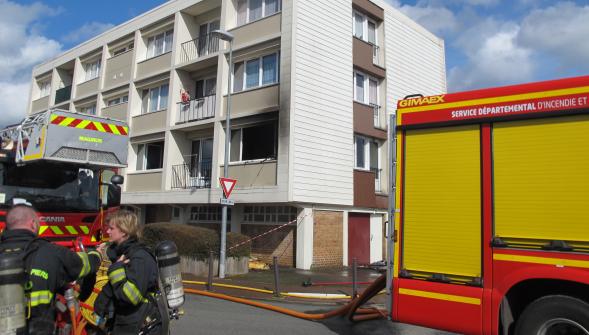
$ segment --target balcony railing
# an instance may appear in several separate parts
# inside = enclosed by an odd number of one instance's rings
[[[209,34],[206,35],[187,42],[182,43],[181,48],[182,48],[181,55],[181,63],[189,62],[199,58],[219,51],[219,37]]]
[[[370,103],[370,105],[373,109],[373,115],[374,123],[374,127],[379,128],[381,128],[381,106],[376,104]]]
[[[216,100],[216,95],[211,95],[203,98],[195,99],[185,103],[183,102],[178,103],[178,108],[179,112],[178,115],[177,124],[182,123],[201,120],[214,117],[215,116]]]
[[[383,66],[380,55],[380,47],[374,44],[372,45],[373,49],[373,64],[379,66]]]
[[[70,100],[71,96],[71,93],[72,85],[71,85],[63,87],[57,90],[56,89],[55,100],[55,104],[58,104],[62,102]]]
[[[198,165],[185,164],[174,165],[172,171],[172,189],[178,189],[203,188],[211,188],[211,179],[212,161],[203,161]]]

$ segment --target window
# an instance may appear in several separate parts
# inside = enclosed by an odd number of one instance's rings
[[[231,130],[230,147],[230,162],[262,159],[275,159],[277,150],[277,135],[276,122],[272,122],[254,126]]]
[[[379,169],[379,159],[380,153],[379,144],[376,140],[361,136],[355,136],[355,168],[359,169],[370,170],[374,171]]]
[[[237,26],[238,26],[272,15],[280,10],[280,0],[237,0],[236,8],[237,12]]]
[[[261,57],[235,63],[234,66],[234,80],[233,91],[238,92],[247,89],[255,88],[260,86],[273,84],[279,82],[279,70],[278,53],[273,53]]]
[[[358,102],[364,103],[376,106],[378,105],[378,79],[369,76],[361,72],[355,71],[354,74],[354,100]]]
[[[243,222],[252,223],[280,224],[292,222],[296,221],[297,211],[297,207],[283,206],[245,206],[243,216]]]
[[[163,167],[164,142],[162,140],[161,142],[157,142],[141,144],[137,145],[137,163],[136,170],[139,171],[146,170],[159,169]]]
[[[100,73],[101,64],[101,60],[97,58],[97,60],[90,62],[84,64],[85,76],[85,81],[88,81],[94,79],[98,77]]]
[[[113,57],[117,56],[133,49],[134,48],[134,44],[132,41],[130,44],[114,49],[113,53]]]
[[[196,88],[195,97],[196,99],[200,99],[209,96],[215,95],[216,93],[216,78],[210,78],[206,79],[196,80]]]
[[[83,107],[80,108],[80,113],[82,113],[92,115],[96,115],[96,104],[92,104],[94,105],[91,105]]]
[[[171,51],[172,47],[173,34],[173,30],[171,30],[152,36],[148,38],[147,49],[147,59],[152,58]]]
[[[48,79],[47,81],[43,81],[38,83],[39,89],[39,97],[41,98],[49,95],[50,93],[51,87],[51,83]]]
[[[367,16],[360,12],[354,11],[353,16],[353,35],[358,38],[375,45],[377,44],[377,26],[376,22],[371,19]]]
[[[202,205],[200,206],[192,206],[191,209],[189,222],[198,222],[200,223],[205,222],[221,222],[222,218],[222,206],[214,206]],[[231,214],[231,210],[232,209],[228,208],[227,214],[227,218],[230,222]]]
[[[128,102],[128,95],[126,95],[118,97],[108,100],[107,105],[108,107],[124,103]]]
[[[160,86],[148,89],[144,89],[142,93],[142,112],[143,114],[162,110],[167,109],[169,88],[168,84],[164,84]]]

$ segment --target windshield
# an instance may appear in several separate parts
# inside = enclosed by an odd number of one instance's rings
[[[0,163],[0,204],[12,205],[14,198],[23,199],[30,203],[38,210],[44,212],[89,212],[98,210],[99,170],[69,166],[62,164],[44,163],[28,164],[20,167],[10,163]]]

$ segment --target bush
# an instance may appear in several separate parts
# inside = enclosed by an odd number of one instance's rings
[[[227,257],[249,257],[251,253],[251,241],[247,242],[245,241],[249,240],[249,237],[238,233],[229,232],[226,239],[227,253]],[[230,249],[233,246],[237,245],[243,243],[243,244],[237,247]]]
[[[160,242],[166,240],[174,241],[177,246],[180,256],[189,256],[200,260],[204,260],[208,258],[210,249],[217,255],[220,248],[220,241],[219,234],[215,230],[183,224],[161,223],[153,223],[145,226],[143,230],[142,241],[153,248]],[[245,243],[245,244],[228,251],[227,257],[249,257],[251,250],[251,243]],[[231,247],[248,239],[248,237],[241,234],[231,232],[227,234],[227,248]]]

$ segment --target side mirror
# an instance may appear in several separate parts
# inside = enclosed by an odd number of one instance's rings
[[[111,178],[111,184],[116,185],[120,185],[124,183],[124,177],[120,175],[113,175]]]

